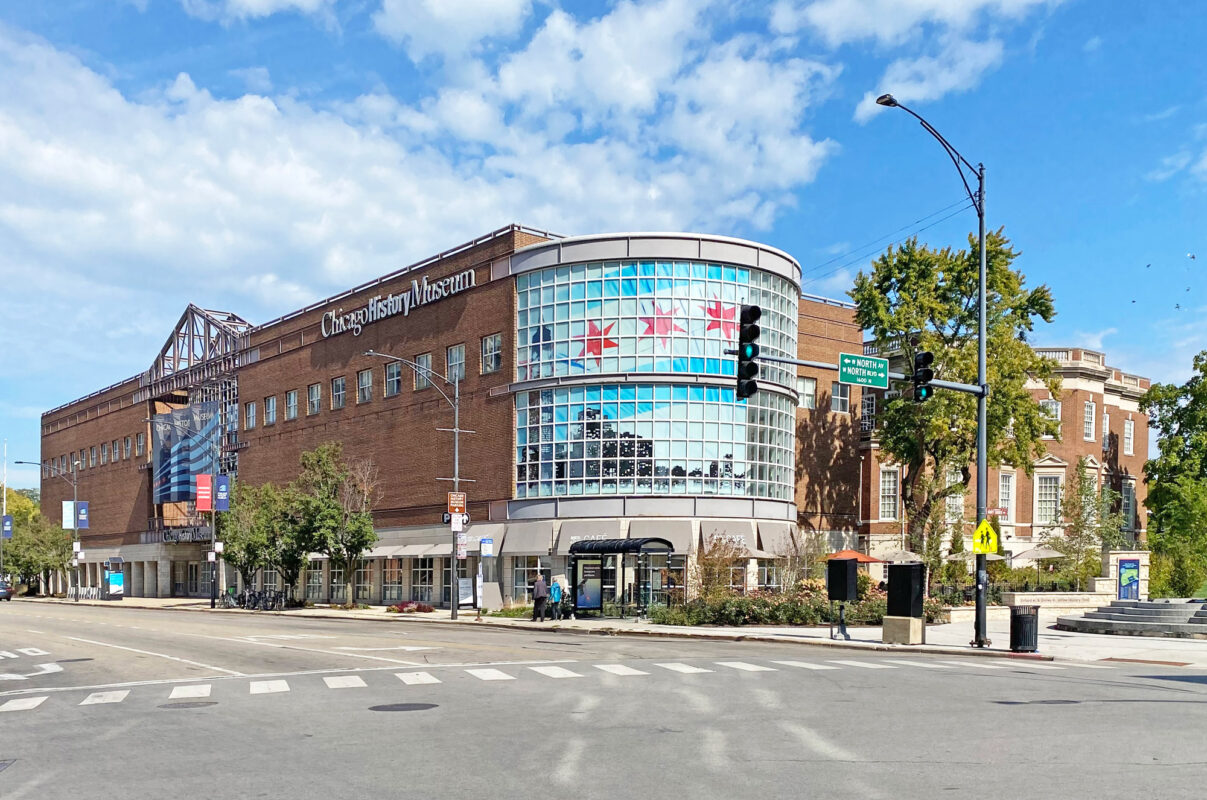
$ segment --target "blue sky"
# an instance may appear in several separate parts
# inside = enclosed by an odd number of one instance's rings
[[[842,297],[855,273],[886,245],[917,229],[928,244],[962,246],[977,220],[960,205],[963,189],[940,148],[904,112],[878,110],[870,99],[887,90],[928,118],[970,160],[988,165],[988,224],[1007,228],[1030,282],[1051,285],[1060,316],[1036,341],[1103,348],[1112,364],[1163,381],[1184,381],[1207,335],[1207,97],[1201,53],[1207,21],[1195,3],[1026,0],[847,0],[576,2],[529,0],[64,0],[0,5],[0,432],[9,441],[9,459],[39,459],[39,413],[147,368],[187,303],[234,311],[257,323],[514,221],[568,235],[617,230],[693,230],[751,238],[783,248],[803,262],[806,292]],[[36,486],[36,470],[9,466],[13,486]]]

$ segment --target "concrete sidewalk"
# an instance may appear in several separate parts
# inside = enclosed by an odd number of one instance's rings
[[[526,618],[476,617],[474,610],[461,610],[455,622],[448,610],[439,609],[430,613],[388,614],[382,606],[353,610],[318,607],[278,612],[257,612],[238,609],[210,609],[208,600],[189,598],[127,598],[121,601],[79,600],[79,605],[165,609],[226,614],[253,614],[308,618],[414,622],[429,624],[481,626],[608,635],[656,636],[730,640],[769,641],[828,647],[881,650],[901,653],[924,652],[953,655],[1092,661],[1113,660],[1131,662],[1167,664],[1207,669],[1207,642],[1198,640],[1086,634],[1056,630],[1054,624],[1063,611],[1040,612],[1039,654],[1013,654],[1009,650],[1009,620],[989,620],[987,630],[992,645],[988,648],[974,648],[968,645],[974,630],[971,622],[929,625],[926,630],[927,644],[914,646],[886,645],[881,642],[881,627],[848,628],[851,641],[831,640],[829,627],[759,626],[678,626],[658,625],[634,619],[586,619],[536,623]],[[46,598],[16,598],[20,602],[78,604],[71,600]]]

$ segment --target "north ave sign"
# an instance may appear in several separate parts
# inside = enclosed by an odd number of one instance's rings
[[[355,335],[360,335],[364,325],[397,315],[408,316],[411,310],[473,288],[476,284],[475,272],[471,269],[439,280],[430,281],[426,275],[420,280],[413,280],[410,287],[405,291],[384,296],[379,295],[371,299],[362,307],[346,312],[342,308],[324,313],[321,323],[321,333],[324,338],[350,331]]]

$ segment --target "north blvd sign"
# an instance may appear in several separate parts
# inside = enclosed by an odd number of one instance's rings
[[[883,389],[888,389],[889,384],[888,367],[888,359],[869,356],[839,353],[839,379],[840,383]]]

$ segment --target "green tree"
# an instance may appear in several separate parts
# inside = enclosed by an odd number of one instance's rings
[[[5,545],[5,569],[17,575],[27,584],[32,584],[40,575],[48,585],[51,572],[66,572],[73,556],[71,533],[54,524],[38,512],[31,516],[22,516],[19,521],[15,517],[13,538]]]
[[[301,455],[302,471],[294,485],[297,491],[300,534],[314,544],[314,550],[328,554],[332,567],[344,570],[347,604],[353,605],[353,569],[363,554],[377,540],[371,512],[377,496],[378,479],[376,467],[367,460],[344,461],[340,442],[329,442]]]
[[[14,535],[17,527],[24,524],[28,524],[40,514],[37,501],[28,495],[28,490],[20,490],[5,486],[4,488],[7,505],[7,513],[14,517]]]
[[[1079,592],[1083,581],[1101,572],[1102,550],[1121,546],[1124,542],[1122,513],[1118,510],[1120,495],[1105,485],[1099,487],[1095,476],[1090,474],[1085,457],[1080,457],[1065,490],[1061,505],[1061,513],[1064,523],[1062,532],[1053,531],[1044,535],[1043,543],[1067,556],[1061,568],[1074,578],[1076,588]]]
[[[1169,522],[1170,501],[1177,490],[1174,485],[1181,478],[1207,481],[1207,349],[1193,357],[1193,376],[1181,385],[1159,383],[1152,385],[1140,401],[1140,408],[1149,415],[1150,427],[1158,433],[1158,456],[1145,463],[1145,477],[1149,490],[1146,504],[1153,513],[1152,521],[1158,529]]]
[[[870,273],[860,273],[850,294],[856,305],[856,321],[870,334],[882,352],[899,352],[909,366],[918,351],[934,352],[936,379],[975,384],[977,373],[977,293],[980,251],[971,236],[969,250],[933,250],[912,239],[896,249],[891,248],[873,263]],[[1055,312],[1049,287],[1026,288],[1024,275],[1012,267],[1018,255],[1000,230],[987,235],[987,380],[991,390],[987,405],[987,459],[991,467],[1007,462],[1030,473],[1032,461],[1044,452],[1041,436],[1059,434],[1058,423],[1045,415],[1027,387],[1028,378],[1039,381],[1055,395],[1060,391],[1053,362],[1038,355],[1027,342],[1037,320],[1051,322]],[[927,403],[915,403],[909,395],[889,400],[875,417],[882,456],[904,466],[903,499],[907,514],[910,548],[920,553],[925,549],[926,527],[933,509],[950,495],[967,491],[976,443],[976,399],[971,395],[941,390]],[[958,465],[959,481],[928,481],[927,475],[939,475],[944,464]]]
[[[1149,532],[1149,541],[1154,553],[1150,589],[1154,596],[1190,597],[1199,595],[1199,590],[1207,576],[1207,480],[1181,476],[1167,483],[1163,503],[1162,524]]]
[[[268,565],[277,570],[290,590],[294,590],[314,548],[308,532],[301,524],[302,504],[295,487],[289,486],[282,490],[267,482],[260,489],[261,514],[266,526],[265,559]]]
[[[251,586],[256,572],[265,565],[268,546],[268,531],[271,526],[271,518],[266,518],[261,500],[262,492],[260,487],[237,481],[232,486],[229,511],[218,515],[218,534],[224,545],[222,559],[240,574],[245,586]]]

